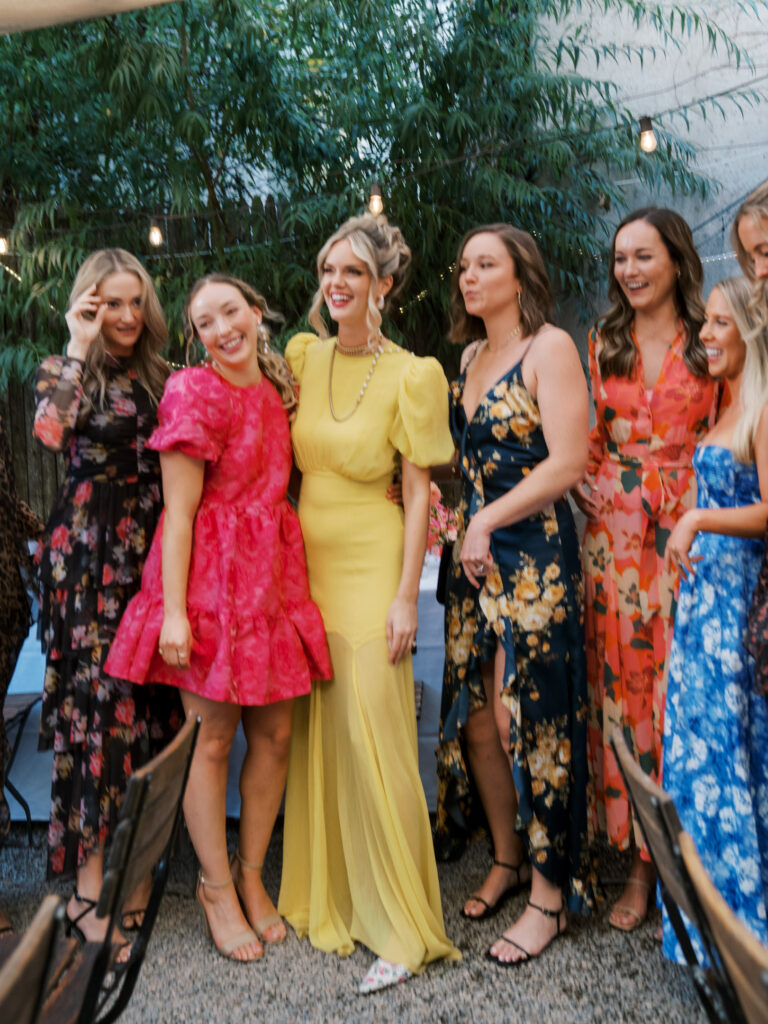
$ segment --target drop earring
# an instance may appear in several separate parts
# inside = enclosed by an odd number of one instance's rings
[[[382,310],[384,307],[385,302],[384,297],[383,295],[380,295],[377,300],[376,306],[377,304],[378,309]]]

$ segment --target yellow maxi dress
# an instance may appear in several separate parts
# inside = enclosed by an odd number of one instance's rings
[[[409,656],[397,666],[389,665],[385,629],[387,613],[399,585],[403,552],[403,512],[385,497],[398,453],[419,467],[448,461],[454,449],[448,428],[448,384],[436,359],[418,358],[391,344],[379,360],[361,403],[349,419],[338,423],[330,413],[328,390],[334,340],[301,333],[290,340],[285,354],[300,387],[299,410],[292,428],[295,458],[302,475],[299,514],[305,542],[311,595],[322,611],[335,675],[332,680],[313,684],[312,693],[295,701],[285,816],[283,866],[279,911],[301,936],[323,951],[349,956],[358,940],[378,955],[418,972],[430,961],[461,956],[445,934],[428,813],[418,768],[412,663]],[[336,354],[333,367],[333,396],[335,413],[342,417],[354,407],[372,360]]]

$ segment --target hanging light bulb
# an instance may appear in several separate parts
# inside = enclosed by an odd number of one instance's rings
[[[370,187],[369,204],[369,210],[373,215],[377,216],[382,213],[384,206],[382,194],[382,189],[380,183],[372,183]]]
[[[651,153],[655,151],[658,145],[658,141],[654,131],[651,118],[646,116],[640,118],[640,146],[643,151],[647,153]]]
[[[150,226],[148,236],[151,245],[158,247],[163,244],[164,239],[163,234],[159,226],[153,222]]]
[[[4,255],[8,253],[9,247],[7,238],[4,236],[0,236],[0,255]]]

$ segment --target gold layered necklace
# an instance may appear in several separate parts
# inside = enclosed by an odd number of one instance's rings
[[[358,346],[354,348],[348,348],[340,347],[337,340],[332,350],[329,368],[328,395],[330,411],[333,418],[336,422],[345,422],[356,412],[362,401],[378,361],[380,357],[385,351],[381,343],[380,336],[373,351],[373,359],[353,407],[347,414],[341,416],[337,414],[334,408],[332,393],[332,384],[334,360],[337,350],[347,355],[363,355],[372,351],[368,343],[364,346]]]

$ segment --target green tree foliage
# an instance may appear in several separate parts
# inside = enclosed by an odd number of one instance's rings
[[[461,234],[474,223],[507,219],[536,234],[561,297],[587,297],[606,242],[605,206],[623,207],[619,178],[632,175],[653,189],[706,195],[709,183],[693,170],[693,154],[667,123],[651,159],[637,147],[637,114],[619,103],[613,79],[616,66],[674,50],[680,40],[697,33],[736,64],[745,57],[717,26],[682,6],[625,0],[432,0],[188,0],[139,12],[0,39],[0,234],[11,232],[12,252],[1,260],[21,277],[0,270],[0,376],[27,374],[44,350],[59,349],[64,337],[62,313],[76,267],[92,248],[120,244],[146,259],[178,340],[182,297],[192,280],[206,270],[225,268],[256,284],[294,327],[301,320],[315,286],[314,260],[321,243],[345,217],[362,210],[370,181],[383,182],[388,218],[401,225],[414,251],[414,280],[391,329],[417,351],[449,356],[443,340],[451,261]],[[595,11],[624,16],[655,37],[653,48],[591,45],[584,18]],[[166,244],[154,251],[146,238],[152,217],[162,227]]]

